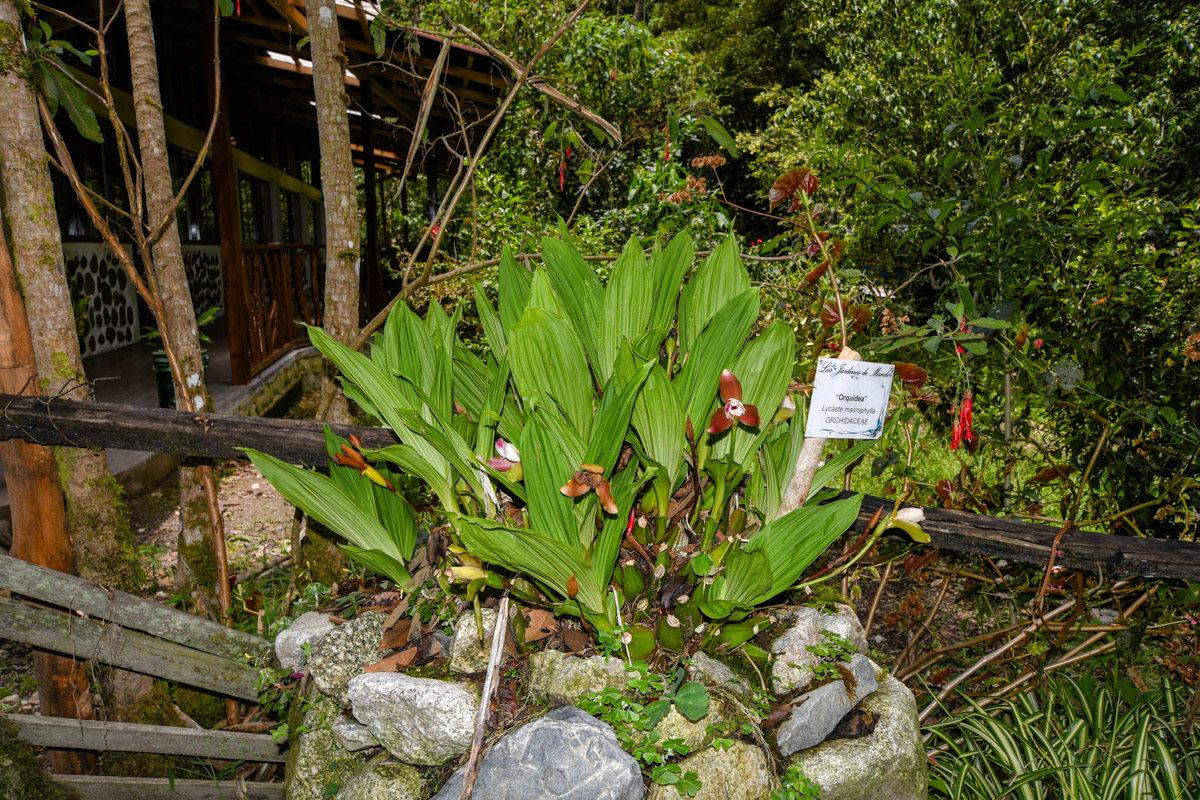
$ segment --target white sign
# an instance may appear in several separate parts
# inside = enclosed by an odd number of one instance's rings
[[[804,436],[816,438],[878,439],[882,434],[895,365],[889,364],[819,358]]]

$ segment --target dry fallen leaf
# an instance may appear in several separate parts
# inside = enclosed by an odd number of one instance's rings
[[[369,673],[384,672],[396,672],[408,667],[414,660],[418,652],[418,647],[413,646],[391,655],[373,664],[366,665],[365,672]]]
[[[534,642],[551,636],[557,629],[557,621],[553,614],[543,609],[530,609],[526,615],[529,621],[525,634],[526,643]]]
[[[393,649],[405,645],[408,641],[409,629],[411,625],[411,620],[403,619],[398,621],[391,627],[384,631],[383,638],[378,648],[380,652]]]
[[[590,640],[587,634],[581,631],[572,629],[566,629],[561,632],[561,637],[565,645],[575,654],[581,654],[587,649]]]

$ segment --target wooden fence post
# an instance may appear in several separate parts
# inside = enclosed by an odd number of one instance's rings
[[[73,573],[73,548],[67,532],[65,507],[52,448],[14,439],[0,442],[0,459],[4,464],[13,524],[11,553],[14,557],[62,572]],[[0,225],[0,392],[33,395],[37,393],[37,379],[30,331],[7,242]],[[89,682],[83,663],[38,649],[33,655],[41,714],[48,716],[89,718],[92,706]],[[80,773],[92,771],[96,760],[91,755],[64,750],[51,751],[51,764],[54,771],[60,773]]]

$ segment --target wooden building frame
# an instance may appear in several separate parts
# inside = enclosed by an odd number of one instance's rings
[[[222,96],[214,97],[213,19],[210,0],[160,0],[152,5],[167,136],[177,181],[185,172],[181,165],[201,151],[213,114],[219,114],[210,154],[180,214],[181,236],[197,313],[219,296],[227,318],[233,383],[243,384],[305,339],[297,322],[321,324],[324,254],[318,139],[310,61],[306,57],[307,24],[304,0],[239,0],[235,14],[221,19],[219,45]],[[354,163],[361,171],[365,238],[360,266],[360,315],[368,319],[389,300],[388,243],[399,232],[387,230],[386,181],[401,176],[414,136],[419,145],[409,173],[426,176],[434,211],[438,177],[452,175],[462,159],[469,158],[510,83],[508,69],[484,51],[413,29],[383,31],[374,22],[378,7],[362,0],[339,0],[336,6],[347,63],[346,92]],[[68,263],[103,261],[103,249],[80,216],[65,180],[55,187]],[[131,130],[133,118],[123,28],[118,24],[107,42],[119,116]],[[69,23],[69,16],[91,22],[114,9],[114,0],[86,0],[65,6],[66,16],[43,15],[58,35],[88,46],[84,33]],[[103,148],[64,132],[81,161],[96,160],[97,185],[112,194]],[[110,330],[82,337],[85,355],[131,343],[128,322],[118,335]],[[119,293],[112,290],[99,299],[93,290],[88,322],[137,319],[136,307],[121,314],[103,306]],[[113,269],[72,285],[77,295],[115,278]],[[436,70],[437,91],[427,115],[420,115],[422,92]],[[83,84],[98,88],[97,77],[78,69],[74,72]],[[103,116],[107,111],[96,97],[92,107]],[[126,291],[121,302],[136,305],[136,298]],[[220,286],[200,286],[205,279]]]

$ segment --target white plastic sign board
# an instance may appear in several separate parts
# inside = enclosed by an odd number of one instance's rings
[[[878,439],[882,434],[895,366],[890,364],[819,358],[804,436],[816,438]]]

